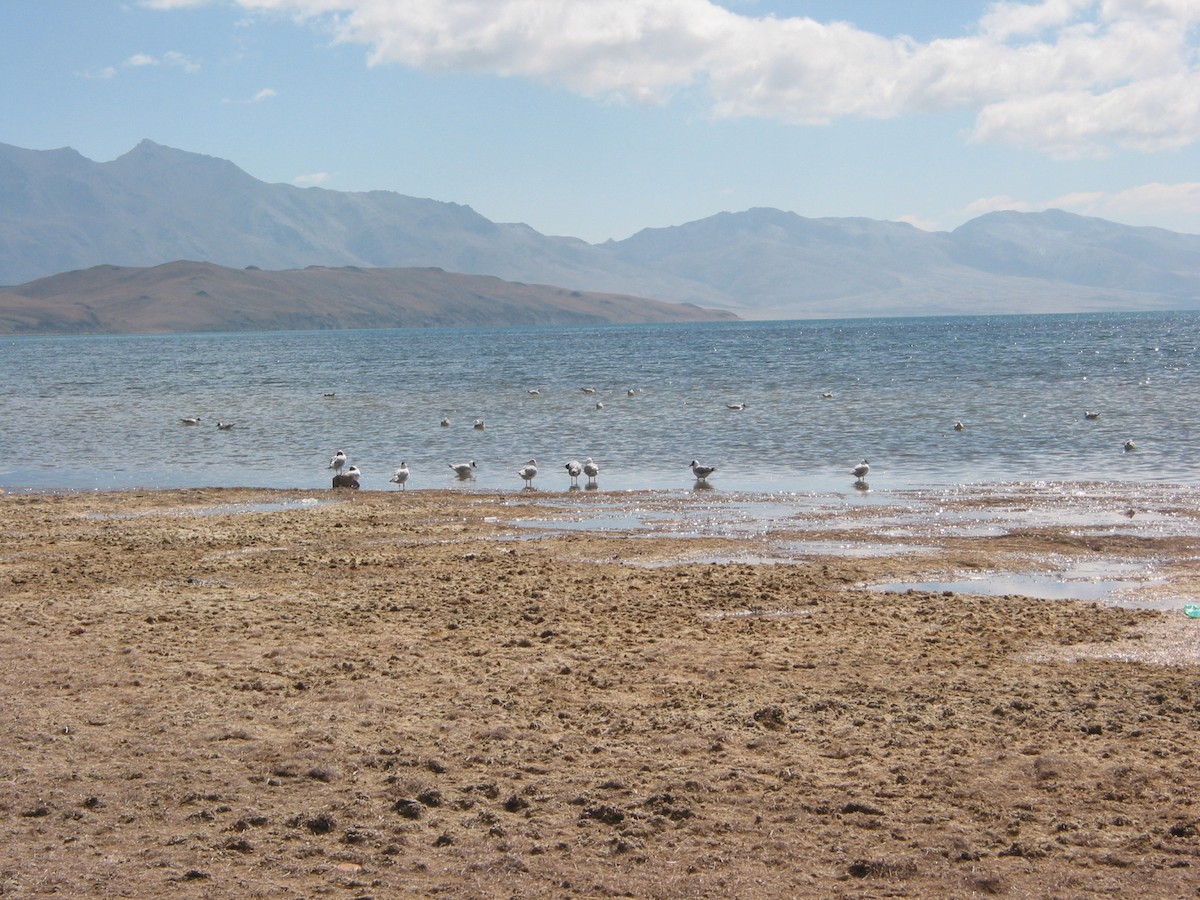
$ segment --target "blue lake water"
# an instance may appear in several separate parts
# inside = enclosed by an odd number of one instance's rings
[[[709,481],[714,491],[839,492],[855,497],[850,466],[868,457],[872,492],[929,486],[1041,480],[1200,483],[1200,314],[1193,312],[776,322],[660,326],[362,331],[148,336],[0,338],[0,487],[7,491],[201,486],[328,487],[328,459],[339,448],[361,469],[364,489],[392,489],[387,479],[403,459],[413,472],[407,488],[522,489],[517,469],[532,456],[539,462],[538,490],[566,490],[565,461],[590,456],[601,466],[600,491],[695,489],[688,463],[694,458],[719,468]],[[475,459],[475,480],[459,482],[448,465]],[[185,427],[179,419],[196,415],[203,424]],[[229,432],[216,429],[217,420],[236,423]]]

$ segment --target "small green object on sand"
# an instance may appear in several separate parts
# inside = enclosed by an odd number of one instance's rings
[[[1200,618],[1200,604],[1188,604],[1183,607],[1183,611],[1186,616],[1193,618]]]

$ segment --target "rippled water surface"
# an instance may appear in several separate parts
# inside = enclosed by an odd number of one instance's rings
[[[585,328],[410,330],[252,334],[0,339],[0,486],[7,490],[204,486],[326,487],[331,453],[345,449],[367,488],[388,489],[391,471],[404,459],[413,471],[407,488],[521,489],[517,469],[532,456],[539,461],[538,489],[565,490],[569,483],[563,462],[591,455],[601,467],[599,490],[694,490],[689,460],[718,465],[711,490],[838,493],[867,504],[874,492],[933,485],[1064,479],[1200,484],[1200,369],[1196,366],[1200,316],[1192,312],[1119,315],[977,317]],[[868,488],[855,488],[848,468],[864,456],[872,462]],[[475,480],[456,481],[448,463],[476,460]],[[184,427],[179,419],[196,415],[203,424]],[[217,420],[236,423],[229,432],[216,429]]]

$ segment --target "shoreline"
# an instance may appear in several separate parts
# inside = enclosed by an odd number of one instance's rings
[[[657,492],[597,495],[199,488],[0,496],[0,675],[7,719],[0,798],[10,849],[0,888],[18,895],[160,893],[190,884],[206,896],[420,895],[565,897],[1077,895],[1110,891],[1176,897],[1192,891],[1200,856],[1200,783],[1192,753],[1200,718],[1193,652],[1200,624],[1177,613],[962,591],[875,592],[867,584],[1101,559],[1152,560],[1172,601],[1200,595],[1200,507],[1192,488],[1147,507],[1144,493],[1114,493],[1091,505],[1048,491],[939,497],[936,517],[916,495],[896,505],[795,504],[763,510],[742,498],[708,494],[686,502]]]

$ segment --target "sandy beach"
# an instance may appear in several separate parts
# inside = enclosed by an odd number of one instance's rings
[[[1141,494],[1045,488],[1023,492],[961,492],[900,502],[749,510],[735,498],[540,492],[192,490],[0,495],[0,704],[0,810],[5,830],[0,896],[391,897],[1195,897],[1200,879],[1200,623],[1180,610],[1200,596],[1200,504],[1195,490],[1160,490],[1151,509]],[[1055,600],[971,591],[963,574],[1071,569],[1130,579],[1128,603]],[[877,591],[874,584],[954,579],[966,589]]]

